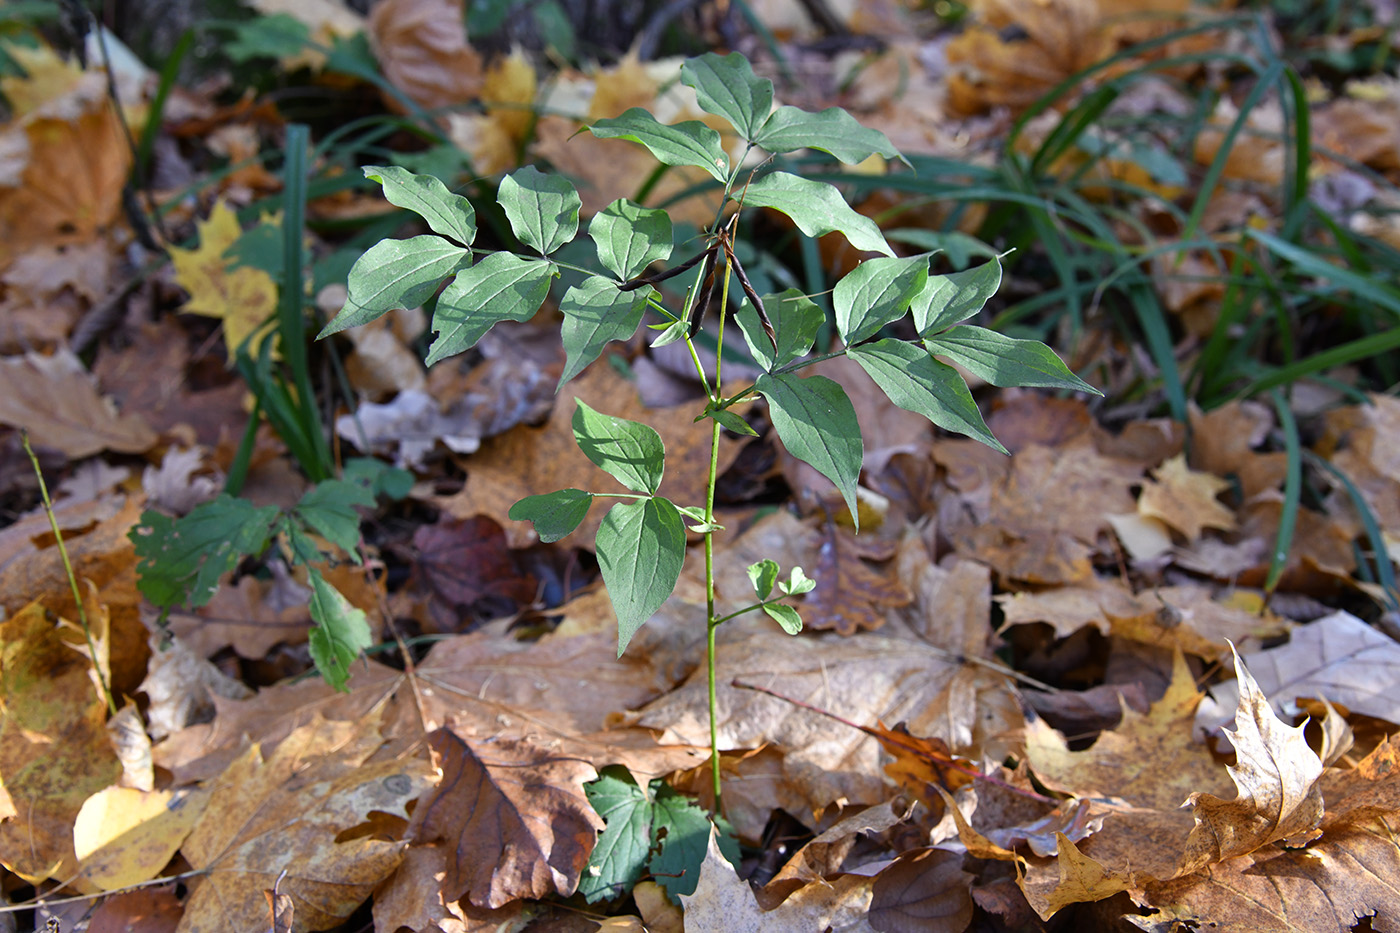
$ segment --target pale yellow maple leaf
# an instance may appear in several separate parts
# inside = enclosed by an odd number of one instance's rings
[[[1159,519],[1183,534],[1191,542],[1197,541],[1205,528],[1229,530],[1236,526],[1235,514],[1215,497],[1231,487],[1229,482],[1213,474],[1189,469],[1183,455],[1176,455],[1153,471],[1154,480],[1145,482],[1138,500],[1138,513],[1143,516]]]
[[[197,223],[199,246],[191,250],[170,248],[176,281],[191,295],[182,311],[221,319],[230,360],[242,343],[268,321],[277,308],[278,290],[275,281],[263,270],[247,266],[234,267],[234,262],[223,254],[242,235],[236,216],[226,203],[220,201],[215,204],[207,221]]]

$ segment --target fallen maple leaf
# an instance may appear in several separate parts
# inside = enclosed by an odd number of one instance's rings
[[[207,220],[196,224],[200,243],[196,249],[169,248],[176,281],[191,294],[182,311],[221,319],[227,352],[231,363],[237,349],[266,322],[277,308],[278,287],[267,271],[249,266],[237,266],[224,254],[240,237],[241,231],[235,214],[223,200],[215,203]]]
[[[417,842],[446,841],[450,847],[441,894],[446,901],[467,897],[473,904],[497,909],[514,900],[573,894],[603,822],[588,803],[582,785],[598,776],[593,766],[576,758],[561,756],[529,742],[508,739],[480,741],[475,749],[449,729],[439,729],[429,739],[442,772],[441,782],[418,803],[409,832]]]
[[[33,352],[0,360],[0,422],[28,430],[37,444],[56,448],[75,460],[106,450],[141,454],[155,445],[158,437],[138,413],[119,414],[114,405],[100,394],[96,382],[75,355],[65,349],[47,357]]]
[[[1191,542],[1198,540],[1204,528],[1231,530],[1236,524],[1233,513],[1215,498],[1218,494],[1230,488],[1229,482],[1212,474],[1188,469],[1184,455],[1178,454],[1153,471],[1153,480],[1144,482],[1138,501],[1138,514],[1161,520],[1183,534]]]

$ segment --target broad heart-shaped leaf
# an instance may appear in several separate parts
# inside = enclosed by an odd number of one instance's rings
[[[428,365],[471,348],[495,324],[505,320],[526,321],[536,313],[547,296],[554,271],[554,264],[544,259],[526,259],[504,251],[491,254],[475,265],[459,273],[439,297],[432,323],[436,336],[426,360]]]
[[[578,891],[590,903],[603,899],[615,899],[625,896],[641,877],[652,854],[652,802],[625,766],[614,765],[602,769],[597,780],[584,786],[589,802],[606,824],[591,853],[588,866],[580,876]]]
[[[825,319],[824,312],[798,289],[790,288],[779,294],[763,296],[765,309],[773,325],[777,340],[776,352],[763,329],[756,311],[746,299],[741,306],[735,318],[754,358],[765,371],[770,371],[806,355],[811,348],[818,332]]]
[[[775,620],[786,633],[793,635],[799,634],[803,626],[800,614],[794,607],[779,603],[763,605],[762,609],[769,617]]]
[[[573,432],[580,448],[594,464],[606,471],[630,490],[655,495],[663,478],[665,450],[660,435],[648,425],[626,419],[601,414],[576,398],[577,406],[572,419]]]
[[[318,339],[367,323],[394,309],[419,307],[430,297],[444,278],[471,263],[470,251],[437,236],[423,235],[404,240],[383,239],[361,255],[349,272],[347,301],[341,311],[320,332]]]
[[[348,600],[323,578],[319,570],[311,567],[309,574],[312,585],[310,604],[310,614],[314,624],[308,633],[310,654],[317,669],[328,684],[338,691],[348,692],[347,682],[350,675],[350,666],[373,642],[365,612],[351,605]]]
[[[653,262],[667,259],[673,250],[673,227],[669,216],[664,210],[644,208],[626,199],[618,199],[594,216],[589,227],[589,236],[594,241],[600,263],[620,279],[626,280],[638,275]]]
[[[618,117],[599,120],[588,128],[596,138],[626,138],[644,146],[662,163],[674,166],[697,166],[703,168],[722,184],[726,179],[729,160],[722,146],[719,133],[699,121],[688,121],[673,125],[661,124],[650,112],[634,106]]]
[[[932,353],[945,355],[988,382],[999,387],[1015,386],[1065,388],[1102,395],[1099,391],[1075,375],[1047,345],[1035,340],[1011,338],[986,328],[959,324],[926,339],[925,344]]]
[[[321,482],[306,492],[293,510],[294,514],[323,537],[340,547],[358,564],[362,562],[358,549],[360,534],[360,517],[354,506],[374,507],[375,501],[370,489],[361,484],[343,480],[331,480]]]
[[[572,287],[566,292],[559,305],[564,317],[561,332],[562,341],[566,354],[566,365],[558,383],[559,388],[572,379],[597,358],[609,341],[627,339],[633,335],[641,321],[651,288],[647,286],[628,292],[620,291],[616,282],[601,276],[591,276],[580,285]]]
[[[364,166],[365,177],[381,182],[385,198],[397,206],[413,211],[422,217],[434,232],[454,239],[463,246],[469,246],[473,242],[476,231],[474,208],[467,198],[451,193],[439,179],[433,176],[415,174],[400,166]]]
[[[999,288],[1002,272],[999,259],[994,259],[978,267],[960,272],[930,276],[922,291],[914,297],[911,307],[916,330],[920,336],[926,336],[962,321],[981,311],[987,301]]]
[[[596,551],[601,573],[618,620],[618,657],[622,655],[634,634],[665,602],[673,592],[684,562],[685,550],[685,532],[679,511],[671,501],[663,497],[653,497],[642,500],[616,503],[604,517],[596,537]]]
[[[819,375],[801,379],[791,373],[775,375],[764,373],[756,381],[755,388],[767,398],[774,427],[789,453],[812,466],[833,482],[841,493],[858,528],[858,515],[855,493],[863,457],[863,445],[855,410],[849,398],[839,384]]]
[[[879,257],[865,261],[837,282],[832,297],[838,331],[849,346],[873,336],[884,326],[902,317],[909,307],[910,299],[924,288],[928,278],[928,255],[920,255],[906,258]]]
[[[593,499],[593,494],[573,487],[546,494],[529,496],[513,504],[508,513],[509,519],[531,521],[541,542],[551,543],[559,540],[571,533],[585,518]]]
[[[731,123],[743,139],[752,140],[759,127],[768,116],[772,106],[774,87],[770,80],[756,76],[748,60],[737,51],[724,57],[712,52],[684,61],[681,70],[681,83],[695,89],[699,106],[706,111],[723,117]]]
[[[841,232],[856,249],[874,251],[890,256],[895,255],[873,220],[858,213],[848,205],[837,188],[827,183],[803,178],[784,172],[773,172],[752,182],[743,193],[744,204],[752,206],[771,207],[789,216],[803,233],[814,237],[833,232]]]
[[[814,114],[792,106],[782,106],[771,114],[755,136],[751,138],[753,143],[772,153],[782,153],[804,148],[816,149],[827,153],[847,164],[856,164],[876,153],[887,159],[904,157],[882,132],[863,126],[844,109],[835,106]]]
[[[526,166],[501,180],[498,192],[498,201],[507,215],[515,235],[524,243],[547,255],[573,239],[577,232],[582,201],[573,185],[561,175],[542,173],[533,166]]]
[[[140,562],[138,587],[151,603],[163,610],[182,604],[192,607],[202,606],[212,598],[218,587],[219,578],[246,556],[260,553],[266,546],[279,512],[275,506],[257,507],[245,499],[222,495],[198,506],[182,518],[174,519],[154,511],[143,511],[140,522],[128,533]]]
[[[846,353],[860,365],[894,404],[907,410],[923,415],[939,427],[969,436],[1003,453],[1008,452],[988,429],[961,375],[952,367],[935,359],[924,349],[903,341],[887,338],[865,346],[848,348]]]

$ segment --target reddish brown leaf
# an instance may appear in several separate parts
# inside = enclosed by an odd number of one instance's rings
[[[805,626],[817,630],[834,630],[843,635],[851,635],[860,630],[874,630],[885,624],[884,610],[908,605],[913,597],[900,581],[887,571],[877,571],[866,561],[885,562],[894,556],[895,544],[866,536],[859,537],[834,523],[828,523],[815,570],[811,573],[817,585],[806,597],[800,608]]]
[[[925,848],[904,853],[875,877],[869,915],[870,926],[882,933],[960,933],[972,922],[973,908],[970,887],[971,876],[962,870],[963,854],[945,849]]]
[[[472,625],[476,617],[509,614],[517,605],[529,603],[536,594],[537,583],[531,575],[522,573],[509,551],[503,528],[489,517],[477,516],[464,521],[442,516],[437,524],[420,526],[412,538],[419,555],[410,580],[410,587],[427,597],[426,613],[433,630],[441,632],[459,631]]]

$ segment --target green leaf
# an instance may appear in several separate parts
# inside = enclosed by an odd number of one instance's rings
[[[266,548],[279,513],[275,506],[256,507],[246,500],[221,494],[218,498],[198,506],[181,519],[174,519],[152,510],[143,511],[140,521],[128,534],[139,560],[139,589],[153,605],[165,610],[178,605],[203,606],[217,591],[220,577],[234,568],[245,556],[257,554]]]
[[[691,799],[680,794],[668,785],[653,781],[654,795],[653,803],[655,835],[661,838],[661,849],[650,861],[649,868],[656,881],[672,899],[693,894],[698,883],[701,866],[707,853],[711,824],[708,814]]]
[[[626,199],[618,199],[594,216],[589,227],[589,236],[594,241],[600,263],[621,280],[630,279],[638,275],[653,262],[669,258],[673,248],[673,227],[669,216],[664,210],[644,208]]]
[[[792,568],[789,580],[779,583],[779,588],[785,595],[792,596],[804,594],[814,589],[816,585],[815,581],[807,577],[801,566]]]
[[[794,635],[801,633],[803,625],[799,612],[793,607],[785,604],[777,603],[763,605],[762,610],[779,624],[787,634]]]
[[[470,263],[471,252],[437,236],[422,235],[405,240],[384,239],[375,244],[356,261],[348,276],[348,295],[344,308],[319,332],[318,339],[367,323],[394,309],[418,307],[430,298],[444,278]]]
[[[857,524],[856,486],[862,463],[863,448],[859,425],[853,405],[840,385],[825,377],[817,376],[801,379],[791,373],[775,375],[765,373],[759,376],[754,387],[768,399],[772,424],[789,453],[814,467],[836,485]]]
[[[643,145],[662,163],[674,166],[697,166],[703,168],[721,183],[725,182],[729,162],[718,133],[699,121],[688,121],[672,125],[661,124],[650,112],[634,106],[618,117],[599,120],[588,128],[596,138],[623,138]]]
[[[606,471],[629,489],[651,495],[655,494],[663,478],[665,453],[663,441],[655,430],[645,424],[599,413],[577,398],[577,407],[572,419],[573,433],[581,449],[593,463]]]
[[[548,543],[558,541],[574,531],[585,518],[593,500],[591,493],[573,487],[546,494],[529,496],[516,502],[507,513],[510,519],[531,521],[541,542]]]
[[[566,352],[566,365],[558,383],[559,388],[575,377],[597,358],[609,341],[630,339],[642,320],[651,288],[647,286],[629,292],[619,291],[616,282],[601,276],[591,276],[580,285],[571,287],[562,298],[559,307],[564,316],[561,331],[562,344]]]
[[[415,174],[400,166],[364,166],[365,176],[382,184],[385,198],[395,205],[415,212],[425,220],[434,232],[453,239],[463,246],[470,246],[476,234],[475,210],[467,198],[450,192],[441,180],[431,175]]]
[[[350,675],[350,666],[373,642],[366,615],[363,611],[352,606],[345,597],[326,581],[318,570],[312,568],[309,574],[312,585],[310,612],[314,624],[309,633],[310,654],[317,669],[328,684],[338,691],[348,692],[347,682]]]
[[[715,421],[725,428],[736,434],[743,436],[758,436],[757,432],[740,416],[736,413],[727,409],[720,410],[709,408],[700,416],[696,420],[707,418]]]
[[[358,564],[361,560],[358,550],[360,518],[354,506],[373,507],[376,503],[370,489],[361,484],[345,480],[327,480],[316,485],[305,493],[293,511],[294,515],[328,540],[340,547]]]
[[[770,152],[783,153],[804,148],[816,149],[827,153],[847,164],[855,164],[863,161],[873,154],[878,154],[887,159],[904,159],[899,151],[882,132],[863,126],[844,109],[835,106],[814,114],[792,106],[782,106],[772,113],[752,140],[757,145]]]
[[[994,259],[982,265],[962,272],[930,276],[923,290],[913,298],[912,309],[915,326],[919,336],[927,336],[966,319],[981,311],[987,301],[999,288],[1002,272],[999,260]]]
[[[1099,391],[1072,373],[1051,349],[1040,341],[1012,338],[986,328],[958,324],[924,341],[931,353],[947,356],[987,382],[1000,387],[1022,386],[1072,389],[1102,395]]]
[[[833,232],[841,232],[856,249],[874,251],[890,256],[894,255],[874,221],[858,213],[847,204],[838,189],[827,183],[803,178],[784,172],[773,172],[754,181],[742,195],[745,205],[775,208],[790,217],[803,233],[814,237]]]
[[[773,325],[777,340],[776,352],[763,329],[756,311],[748,301],[744,301],[735,317],[751,353],[763,369],[770,371],[806,355],[810,350],[825,319],[824,311],[796,288],[790,288],[781,293],[763,296],[765,308]]]
[[[625,766],[612,765],[600,770],[598,779],[583,786],[591,806],[605,822],[605,828],[598,837],[586,867],[579,879],[578,890],[589,903],[605,899],[616,899],[627,895],[646,870],[653,848],[652,838],[653,804]]]
[[[856,361],[896,406],[925,416],[939,427],[974,438],[1003,453],[1008,453],[987,427],[961,375],[952,367],[935,359],[922,348],[903,341],[887,338],[869,345],[847,349],[846,354]]]
[[[498,201],[507,215],[515,235],[524,243],[547,255],[574,238],[578,228],[581,200],[573,185],[561,175],[542,173],[533,166],[525,166],[502,180],[498,190]]]
[[[286,13],[277,13],[272,15],[258,16],[245,22],[237,23],[233,28],[233,38],[222,45],[221,51],[233,61],[241,64],[256,58],[269,58],[278,59],[289,58],[302,52],[310,42],[310,29],[306,24]]]
[[[689,322],[684,319],[678,319],[668,325],[664,325],[662,331],[651,341],[651,347],[657,349],[681,340],[689,333]]]
[[[776,582],[779,571],[779,565],[771,559],[764,559],[748,566],[747,573],[756,593],[757,598],[761,601],[767,599],[771,593]]]
[[[381,496],[397,501],[404,499],[411,490],[414,480],[413,472],[395,467],[371,457],[351,457],[344,462],[343,477],[367,488],[376,499]]]
[[[748,60],[736,51],[724,57],[712,52],[684,61],[681,70],[681,83],[695,89],[699,106],[707,112],[724,117],[733,125],[742,138],[750,141],[768,116],[772,106],[774,87],[770,80],[756,76]]]
[[[475,265],[459,273],[439,297],[432,323],[437,337],[431,347],[426,361],[428,365],[471,348],[495,324],[505,320],[526,321],[536,313],[548,294],[554,271],[553,263],[540,259],[525,259],[504,251],[491,254]]]
[[[838,331],[847,345],[853,345],[875,335],[881,328],[903,316],[907,310],[911,299],[924,288],[928,278],[928,255],[920,255],[906,258],[879,257],[865,261],[837,282],[832,297]]]
[[[685,532],[680,514],[673,503],[661,496],[638,501],[617,503],[606,514],[597,533],[596,551],[600,569],[618,620],[618,657],[622,655],[634,634],[665,602],[673,592],[684,562],[685,550]]]

